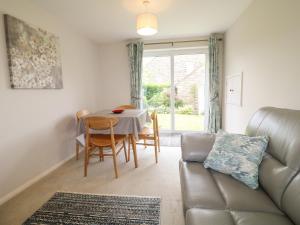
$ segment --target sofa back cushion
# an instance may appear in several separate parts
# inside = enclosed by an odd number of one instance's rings
[[[252,136],[260,136],[264,135],[269,137],[269,144],[266,152],[267,152],[259,168],[259,180],[260,184],[278,206],[282,209],[282,197],[289,184],[299,171],[300,165],[300,111],[296,110],[280,109],[279,108],[265,107],[256,112],[251,119],[246,130],[246,134]]]
[[[300,225],[300,215],[299,211],[300,207],[300,174],[298,174],[291,182],[288,186],[283,196],[282,201],[282,205],[283,209],[288,216],[292,219],[295,224]]]

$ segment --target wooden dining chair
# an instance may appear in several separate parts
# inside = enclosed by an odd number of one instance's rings
[[[127,104],[129,105],[122,105],[115,108],[118,109],[124,109],[122,110],[129,109],[136,109],[136,106],[131,104]]]
[[[158,162],[158,151],[160,151],[160,145],[159,134],[158,123],[157,114],[155,110],[151,115],[152,127],[153,128],[145,127],[144,127],[142,131],[139,134],[139,140],[144,140],[144,143],[137,143],[139,142],[135,143],[139,145],[150,146],[154,146],[155,154],[155,160],[157,164]],[[154,143],[145,142],[148,140],[154,141],[152,142]],[[129,157],[129,154],[128,155]]]
[[[85,146],[84,134],[80,134],[80,120],[85,116],[89,115],[91,113],[88,110],[84,109],[79,111],[76,114],[76,122],[77,120],[76,129],[76,160],[80,159],[79,158],[79,154],[80,146],[83,147]]]
[[[87,176],[87,169],[89,162],[90,157],[91,157],[98,146],[99,151],[98,154],[100,159],[104,160],[104,156],[113,156],[113,162],[115,174],[115,177],[118,178],[117,155],[121,152],[122,148],[124,151],[126,163],[127,161],[127,156],[125,140],[127,135],[115,135],[113,128],[119,121],[119,119],[114,117],[102,117],[98,116],[96,117],[87,117],[85,120],[85,140],[86,145],[85,150],[84,173],[84,176]],[[95,130],[109,130],[109,134],[92,134],[90,129]],[[103,148],[108,146],[111,150],[111,153],[104,153]]]

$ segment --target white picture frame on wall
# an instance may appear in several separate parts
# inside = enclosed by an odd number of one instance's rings
[[[242,107],[242,100],[243,78],[243,74],[241,73],[237,74],[236,74],[229,76],[226,77],[226,103],[229,104]]]

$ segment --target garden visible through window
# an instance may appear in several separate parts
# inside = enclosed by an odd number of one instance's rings
[[[199,131],[204,129],[205,94],[205,81],[207,65],[207,54],[199,51],[191,52],[177,51],[170,51],[168,52],[145,52],[143,60],[143,104],[145,108],[148,108],[149,112],[156,110],[158,114],[158,119],[162,130],[171,131]]]

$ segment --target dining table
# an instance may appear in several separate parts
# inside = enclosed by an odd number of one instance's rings
[[[86,116],[81,119],[79,122],[80,133],[85,133],[84,119],[88,117],[115,117],[119,119],[119,121],[113,128],[114,134],[124,135],[128,135],[129,138],[132,145],[134,156],[135,167],[137,168],[138,164],[136,148],[136,140],[138,140],[139,134],[144,127],[146,123],[151,122],[151,118],[150,117],[147,109],[126,109],[121,113],[114,113],[109,109],[97,111]],[[108,134],[111,132],[108,130],[90,130],[90,133],[97,134]]]

